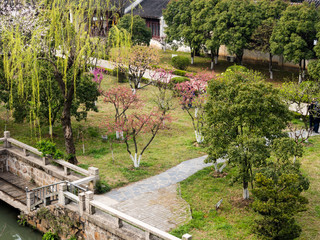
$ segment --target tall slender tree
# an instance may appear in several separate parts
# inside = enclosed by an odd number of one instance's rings
[[[191,64],[194,64],[194,59],[195,51],[200,48],[201,42],[201,37],[199,40],[199,34],[204,32],[199,31],[198,26],[196,28],[192,21],[192,9],[191,7],[193,0],[182,0],[178,1],[173,1],[169,2],[166,9],[163,14],[165,20],[167,25],[165,31],[167,35],[167,41],[171,42],[175,40],[183,43],[190,47],[191,53]]]
[[[278,23],[274,29],[270,40],[270,44],[271,52],[278,55],[282,54],[286,60],[294,62],[295,64],[299,64],[299,83],[305,79],[305,60],[312,59],[315,55],[313,50],[314,46],[314,41],[316,38],[316,24],[319,19],[319,15],[316,9],[314,4],[303,3],[303,4],[289,6],[284,12]]]
[[[249,49],[257,50],[269,54],[269,67],[270,79],[273,79],[272,61],[273,57],[270,46],[270,40],[274,27],[279,20],[283,11],[287,8],[287,3],[281,0],[272,1],[266,0],[261,0],[257,2],[258,6],[260,13],[262,21],[260,25],[256,28],[251,37],[251,40],[249,45]]]
[[[213,32],[213,35],[220,36],[221,42],[227,46],[228,50],[231,54],[235,54],[239,63],[242,64],[242,60],[245,48],[247,48],[252,34],[256,27],[259,25],[261,17],[257,9],[257,5],[248,0],[222,0],[216,5],[215,10],[214,18],[216,25]]]
[[[204,132],[205,141],[208,145],[208,162],[215,162],[220,158],[226,158],[230,164],[238,166],[238,175],[237,179],[243,184],[243,199],[249,199],[248,184],[253,181],[253,168],[263,166],[270,155],[270,144],[266,144],[268,139],[270,141],[282,135],[282,131],[286,126],[286,124],[289,119],[289,112],[287,106],[281,101],[277,90],[272,88],[272,86],[264,82],[259,74],[251,72],[239,72],[227,71],[218,79],[209,82],[208,93],[208,100],[206,106],[206,128]]]
[[[8,26],[3,33],[3,43],[4,63],[6,75],[11,83],[16,83],[18,87],[18,94],[23,97],[24,86],[28,85],[32,89],[31,106],[30,115],[37,125],[38,121],[38,113],[40,102],[40,96],[39,81],[41,81],[41,76],[38,71],[39,61],[47,61],[52,67],[53,71],[53,77],[51,80],[56,82],[64,99],[61,121],[64,135],[66,149],[70,163],[77,163],[76,153],[71,122],[71,107],[77,93],[77,81],[88,69],[91,59],[101,57],[104,53],[105,42],[98,37],[94,39],[90,37],[90,33],[93,19],[95,17],[99,18],[108,7],[110,7],[109,2],[93,1],[85,1],[83,0],[77,1],[51,0],[53,1],[44,1],[39,5],[38,18],[39,19],[37,28],[32,31],[30,38],[26,38],[23,34],[20,27],[13,28]]]
[[[219,52],[220,43],[220,39],[217,34],[213,34],[215,26],[214,9],[219,0],[194,0],[191,5],[191,9],[192,21],[193,29],[196,29],[195,34],[195,41],[205,46],[211,53],[211,69],[213,69],[215,63],[217,64]]]

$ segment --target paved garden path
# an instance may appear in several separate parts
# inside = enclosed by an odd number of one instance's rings
[[[133,217],[160,229],[164,231],[169,231],[173,228],[190,220],[191,216],[189,206],[180,196],[178,184],[180,182],[204,168],[213,165],[204,163],[207,156],[203,156],[201,157],[185,161],[174,167],[158,175],[140,181],[121,188],[115,189],[105,194],[93,196],[95,199]],[[114,63],[104,60],[99,60],[97,64],[100,67],[112,69],[115,67]],[[152,71],[148,70],[143,77],[149,78]],[[296,106],[292,105],[291,110],[297,111]],[[225,160],[220,159],[218,162],[222,164]],[[303,136],[307,135],[307,132],[303,131]],[[293,137],[293,133],[289,133],[289,137]],[[311,136],[318,135],[312,132]],[[306,106],[304,106],[305,110],[306,112]]]
[[[211,163],[207,164],[203,162],[207,156],[203,156],[197,158],[185,161],[174,167],[158,175],[140,181],[118,189],[115,189],[105,194],[99,195],[95,195],[95,199],[116,209],[162,230],[167,231],[189,220],[191,215],[190,213],[189,206],[180,196],[179,191],[177,191],[177,184],[203,168],[213,165]],[[220,164],[224,162],[224,160],[219,160]]]
[[[101,196],[106,196],[118,202],[124,201],[128,199],[136,197],[144,193],[149,192],[155,191],[160,189],[182,181],[195,173],[200,170],[204,168],[212,165],[211,163],[207,164],[203,162],[207,156],[204,156],[185,161],[174,167],[160,174],[140,181],[118,189],[115,189]],[[220,163],[224,162],[223,160],[219,160]]]
[[[182,224],[189,220],[191,216],[189,205],[181,198],[177,184],[200,170],[213,164],[203,163],[207,156],[203,156],[197,158],[185,161],[174,167],[158,175],[140,181],[121,188],[115,189],[105,194],[99,195],[95,195],[95,199],[116,209],[164,231],[169,231],[177,226]],[[320,135],[315,133],[311,133],[311,136]],[[221,159],[217,162],[222,163],[225,161]],[[304,137],[308,133],[304,131],[303,133]],[[291,138],[293,133],[288,133]]]
[[[116,68],[116,63],[106,60],[103,60],[101,59],[97,61],[97,66],[104,68],[111,69],[112,69]],[[151,77],[154,73],[154,71],[149,69],[147,69],[144,74],[143,77],[148,78],[146,79],[150,79],[153,77]],[[177,75],[176,75],[172,75],[172,77],[181,77]]]

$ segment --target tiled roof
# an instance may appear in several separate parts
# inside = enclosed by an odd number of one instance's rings
[[[163,14],[162,15],[162,10],[165,9],[170,0],[144,0],[133,10],[133,14],[136,15],[138,15],[145,18],[160,18]]]

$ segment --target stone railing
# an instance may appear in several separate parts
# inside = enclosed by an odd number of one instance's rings
[[[124,228],[124,225],[129,225],[144,233],[144,239],[149,240],[154,236],[158,239],[169,240],[181,240],[181,239],[147,224],[93,199],[94,195],[93,191],[87,191],[87,189],[81,189],[76,191],[77,195],[70,189],[84,184],[89,183],[89,189],[94,190],[92,185],[99,177],[99,169],[91,167],[87,170],[81,168],[62,160],[51,160],[64,168],[64,175],[69,175],[71,170],[86,176],[72,182],[65,181],[61,182],[56,181],[56,183],[41,187],[31,190],[27,190],[27,203],[28,211],[30,212],[40,204],[46,205],[50,205],[52,200],[58,201],[59,204],[64,206],[71,202],[75,203],[77,207],[77,211],[80,216],[90,218],[91,220],[95,218],[96,209],[106,214],[113,219],[115,228],[120,230]],[[41,152],[34,148],[16,140],[10,137],[10,132],[6,131],[4,134],[4,138],[0,138],[0,142],[4,142],[4,148],[9,149],[13,145],[19,149],[21,149],[22,155],[26,158],[28,158],[30,152],[41,160],[40,163],[43,168],[50,166],[50,162]],[[192,236],[186,233],[182,238],[182,240],[191,240]],[[31,159],[30,159],[27,161],[36,161]]]
[[[152,226],[130,216],[117,210],[102,203],[93,199],[95,194],[91,191],[82,192],[77,196],[67,191],[67,183],[61,183],[59,189],[58,200],[59,204],[64,205],[68,204],[71,201],[77,205],[80,216],[94,216],[97,209],[113,218],[116,228],[121,229],[125,223],[143,231],[145,235],[145,239],[148,240],[152,239],[152,236],[155,236],[161,239],[166,240],[181,240],[178,238],[170,234]],[[192,240],[192,236],[188,234],[183,234],[182,240]]]
[[[90,167],[86,170],[82,168],[65,161],[60,159],[56,160],[57,159],[51,159],[48,157],[44,157],[42,153],[43,152],[41,152],[35,148],[30,146],[10,137],[10,132],[5,130],[4,134],[4,138],[0,138],[0,142],[4,142],[3,148],[11,148],[12,145],[22,150],[23,154],[23,156],[28,157],[31,153],[37,157],[42,160],[42,165],[45,166],[50,164],[50,160],[58,165],[64,169],[64,175],[66,176],[70,175],[70,172],[73,171],[85,176],[85,178],[80,179],[73,184],[78,184],[78,185],[82,184],[89,183],[89,188],[92,189],[95,183],[99,178],[99,169],[94,167]]]

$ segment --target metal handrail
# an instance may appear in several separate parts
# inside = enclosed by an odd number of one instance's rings
[[[84,188],[79,186],[79,185],[74,184],[70,182],[67,182],[67,191],[77,196],[79,195],[77,194],[88,191],[88,187]]]

